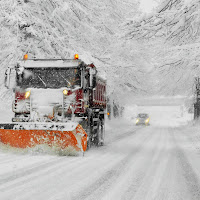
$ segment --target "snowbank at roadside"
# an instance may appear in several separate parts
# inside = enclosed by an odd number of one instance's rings
[[[199,142],[199,146],[200,144],[200,119],[198,120],[193,120],[189,122],[186,126],[180,127],[180,128],[182,131],[183,132],[187,134],[192,138],[196,138],[193,140],[198,140]]]

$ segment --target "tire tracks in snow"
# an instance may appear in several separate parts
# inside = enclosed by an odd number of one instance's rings
[[[138,131],[145,128],[146,127],[139,127],[141,128],[137,128],[133,130],[128,131],[122,134],[118,135],[107,143],[105,144],[108,144],[118,141],[122,139],[124,139],[133,135],[137,134],[137,130]]]
[[[65,169],[66,172],[70,171],[71,172],[67,174],[63,171],[61,169],[59,173],[55,171],[52,175],[57,177],[61,177],[62,175],[62,178],[67,180],[71,180],[69,183],[65,184],[60,181],[57,187],[61,188],[59,192],[58,198],[60,198],[62,195],[64,200],[69,193],[71,194],[72,193],[67,191],[73,191],[74,191],[74,189],[85,187],[84,181],[85,182],[89,181],[87,180],[97,179],[99,178],[98,171],[98,167],[103,167],[107,165],[108,156],[110,156],[110,162],[107,167],[113,169],[113,166],[115,166],[114,168],[119,165],[121,161],[117,160],[116,159],[113,155],[108,152],[103,151],[99,151],[97,155],[95,153],[96,158],[88,156],[89,159],[94,159],[93,163],[88,162],[87,157],[85,157],[86,159],[82,165],[80,166],[75,165],[73,168]],[[42,191],[42,195],[47,199],[55,195],[50,192],[48,192],[52,190],[49,188],[56,187],[51,184],[43,186],[41,182]],[[32,191],[25,194],[21,195],[21,199],[26,199],[30,197],[28,196],[32,196],[37,197],[37,196],[39,192],[33,191]],[[81,181],[77,183],[77,181],[73,181],[73,176],[76,176]],[[87,170],[88,166],[88,163],[90,163],[89,170]],[[144,137],[143,136],[139,134],[136,136],[142,137]],[[36,181],[40,182],[45,180],[40,179],[42,181],[38,180]],[[66,189],[63,192],[62,188],[68,188]],[[51,173],[48,177],[49,181],[50,179]],[[71,199],[71,197],[67,199]],[[78,190],[77,195],[79,192]],[[143,139],[142,142],[144,142]],[[122,157],[121,154],[120,157]],[[95,177],[98,176],[98,178]],[[42,178],[45,179],[45,177]],[[105,157],[105,162],[104,160]],[[104,171],[103,174],[105,173]]]
[[[38,171],[45,170],[49,167],[53,165],[59,165],[61,160],[61,158],[59,159],[54,159],[49,162],[41,163],[43,164],[37,163],[36,163],[33,165],[28,167],[27,165],[25,170],[24,168],[21,169],[17,169],[19,170],[14,171],[14,177],[13,174],[9,172],[5,174],[2,177],[1,175],[0,182],[0,186],[8,182],[10,182],[17,179],[24,177],[28,175],[30,175],[37,172],[38,174]],[[1,188],[0,190],[1,192]]]
[[[167,135],[166,141],[163,143],[160,142],[159,146],[163,146],[157,155],[155,160],[151,163],[147,169],[146,175],[135,179],[138,183],[134,185],[134,184],[128,189],[124,196],[118,199],[129,200],[137,200],[141,199],[156,200],[178,199],[181,200],[185,199],[200,200],[200,183],[196,173],[194,171],[193,166],[189,161],[186,155],[184,150],[179,143],[179,139],[183,143],[183,139],[177,129],[167,128],[163,133],[163,140]]]
[[[117,181],[118,177],[123,173],[124,173],[124,168],[130,164],[132,162],[133,156],[137,155],[140,151],[143,145],[148,142],[151,138],[151,133],[148,132],[148,133],[141,143],[135,147],[133,147],[132,151],[121,160],[117,163],[108,171],[105,172],[103,176],[94,182],[89,185],[81,191],[80,190],[78,195],[75,194],[74,196],[72,193],[70,200],[87,199],[97,199],[95,198],[99,195],[102,195],[102,193],[106,193],[115,181]],[[117,141],[121,139],[124,139],[127,135],[124,137],[119,137],[114,141]],[[134,135],[129,132],[128,132],[130,137],[130,135],[135,136],[135,133]],[[134,132],[136,131],[135,129]]]
[[[49,198],[56,194],[55,193],[51,193],[52,189],[59,186],[61,193],[63,189],[70,188],[71,184],[73,184],[73,181],[71,181],[67,184],[63,181],[66,180],[73,180],[72,176],[79,176],[81,173],[81,180],[86,175],[82,172],[84,172],[88,165],[88,162],[93,159],[93,157],[89,157],[85,160],[83,156],[83,159],[79,158],[75,159],[76,161],[72,162],[71,159],[63,159],[64,162],[60,163],[58,164],[60,165],[55,165],[49,169],[43,169],[41,173],[40,171],[33,174],[19,178],[19,180],[16,180],[7,186],[3,188],[0,189],[0,192],[2,192],[2,196],[9,196],[12,198],[11,199],[16,196],[20,196],[20,199],[30,199],[30,197],[34,197],[34,199],[41,199],[40,195],[44,196],[44,199],[51,199]],[[107,155],[102,154],[101,159],[103,159],[107,156]],[[92,172],[88,171],[88,175]],[[53,179],[55,181],[49,181]],[[57,180],[61,180],[58,183]],[[96,163],[93,164],[96,165]]]
[[[176,146],[175,152],[178,160],[182,169],[182,174],[184,178],[187,185],[187,187],[190,193],[190,199],[195,200],[199,200],[200,198],[200,180],[194,170],[186,155],[186,154],[180,145],[177,140],[179,139],[175,136],[174,130],[171,131],[171,132],[174,143]],[[179,138],[182,139],[180,134],[179,133]]]
[[[162,156],[165,152],[165,146],[168,141],[166,139],[162,129],[158,130],[160,131],[154,131],[153,129],[152,135],[152,146],[150,146],[150,150],[147,146],[143,147],[148,149],[148,155],[144,150],[144,156],[142,153],[140,156],[140,160],[134,165],[136,165],[134,169],[132,169],[129,173],[129,177],[130,181],[126,186],[126,188],[123,193],[119,199],[127,200],[130,199],[130,200],[135,199],[146,199],[145,196],[148,196],[148,199],[150,199],[151,193],[157,189],[157,185],[160,181],[158,177],[162,173],[165,162],[162,162]],[[156,139],[154,138],[153,137],[156,137]]]
[[[57,157],[52,160],[45,162],[36,162],[34,165],[30,166],[26,166],[26,168],[19,169],[15,171],[14,170],[14,175],[11,173],[7,173],[0,177],[0,190],[1,192],[7,190],[5,191],[12,189],[18,185],[27,183],[31,180],[32,181],[40,176],[42,177],[48,174],[48,176],[51,172],[54,173],[55,173],[56,169],[57,169],[67,168],[65,165],[62,165],[68,161],[69,160],[65,157]],[[77,158],[76,160],[76,156],[72,161],[70,158],[70,162],[68,166],[69,168],[74,163],[79,164],[77,163],[82,161]]]
[[[48,182],[48,178],[55,179],[59,177],[63,177],[64,178],[69,179],[76,174],[84,179],[84,175],[81,174],[87,167],[89,160],[93,159],[92,157],[88,157],[86,161],[82,161],[85,160],[79,157],[74,159],[73,161],[67,157],[57,157],[49,162],[38,162],[31,166],[25,166],[25,168],[15,170],[15,175],[7,173],[0,179],[0,193],[6,196],[10,196],[14,197],[16,196],[20,196],[20,198],[25,199],[29,198],[32,196],[36,196],[40,194],[36,194],[35,190],[32,190],[34,184],[37,188],[39,184],[40,186],[40,182]],[[53,184],[41,185],[41,189],[43,189],[42,194],[45,197],[50,195],[49,189],[53,187]],[[127,132],[116,139],[115,141],[118,141],[127,137],[131,135],[134,136],[133,132],[136,132],[136,129],[131,132]],[[115,166],[115,168],[120,165],[121,161],[115,160],[111,154],[111,167]],[[90,173],[96,173],[95,168],[98,169],[98,165],[94,162],[92,167],[93,171],[89,172],[86,172],[85,176],[90,177]],[[102,150],[99,154],[100,155],[99,159],[104,159],[105,156],[106,160],[108,155],[102,154]],[[65,187],[65,183],[63,183],[60,188]],[[107,164],[105,161],[102,166]],[[137,136],[141,137],[138,133]],[[103,164],[100,161],[99,164]],[[25,186],[26,190],[23,190]],[[110,171],[113,172],[113,170]],[[69,186],[70,189],[70,185]]]

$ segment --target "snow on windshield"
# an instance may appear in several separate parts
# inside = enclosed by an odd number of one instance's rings
[[[77,84],[79,87],[81,83],[80,74],[81,74],[80,69],[74,68],[67,69],[59,68],[30,68],[28,69],[24,69],[23,73],[18,75],[18,85],[23,87],[26,88],[30,87],[35,88],[56,88],[67,87],[74,88]]]

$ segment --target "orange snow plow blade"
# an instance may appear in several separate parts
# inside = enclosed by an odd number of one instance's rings
[[[58,124],[60,125],[54,124],[55,125],[49,124],[49,126],[45,124],[44,125],[38,124],[23,124],[12,123],[10,124],[0,124],[0,142],[17,148],[31,148],[37,146],[37,145],[46,144],[51,147],[57,147],[61,149],[65,149],[69,147],[74,149],[76,151],[86,151],[87,145],[87,135],[86,133],[80,124],[73,124],[73,126],[70,126],[70,130],[68,131],[64,124]]]

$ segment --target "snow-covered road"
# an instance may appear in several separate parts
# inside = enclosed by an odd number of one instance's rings
[[[85,156],[74,157],[32,153],[24,154],[7,151],[0,151],[0,200],[41,200],[45,199],[52,200],[76,200],[80,199],[95,200],[106,199],[110,200],[117,199],[131,199],[141,200],[145,199],[164,200],[168,199],[172,200],[185,199],[200,199],[200,167],[199,144],[197,140],[198,136],[189,133],[187,128],[161,127],[152,126],[148,127],[136,127],[133,125],[127,126],[121,128],[124,132],[117,130],[117,127],[113,128],[112,136],[108,137],[105,146],[98,148],[93,148],[86,152]]]

